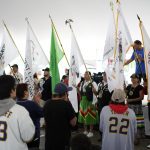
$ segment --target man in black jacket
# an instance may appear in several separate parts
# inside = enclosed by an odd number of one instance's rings
[[[49,68],[45,68],[44,70],[43,68],[44,73],[44,77],[40,79],[40,84],[39,82],[41,91],[42,96],[42,100],[46,101],[50,99],[51,99],[52,95],[51,79],[50,72]]]

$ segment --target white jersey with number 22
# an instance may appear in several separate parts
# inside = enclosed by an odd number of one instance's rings
[[[136,117],[134,111],[128,108],[126,112],[123,114],[118,114],[111,110],[112,109],[108,106],[107,106],[103,108],[100,117],[100,132],[101,130],[103,134],[102,145],[102,150],[134,150],[134,141],[135,135],[137,131]]]

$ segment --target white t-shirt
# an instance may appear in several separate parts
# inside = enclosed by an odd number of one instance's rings
[[[23,76],[20,72],[12,73],[11,71],[10,75],[11,75],[15,78],[17,85],[19,83],[23,83]]]
[[[111,111],[110,107],[109,106],[105,106],[102,110],[100,117],[100,130],[101,130],[103,134],[102,143],[102,150],[134,150],[134,141],[135,135],[137,131],[137,126],[135,113],[130,109],[128,108],[126,112],[123,114],[117,114]]]
[[[26,142],[27,142],[31,141],[33,137],[35,132],[35,128],[33,123],[31,119],[27,110],[23,107],[16,104],[5,114],[6,115],[0,116],[0,150],[28,150]]]

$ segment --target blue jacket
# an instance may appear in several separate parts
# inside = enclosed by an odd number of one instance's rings
[[[18,104],[26,108],[29,113],[30,116],[35,126],[36,131],[35,132],[35,138],[39,138],[40,136],[40,118],[43,117],[43,109],[34,102],[30,100],[24,100],[19,99],[17,100],[17,104]]]

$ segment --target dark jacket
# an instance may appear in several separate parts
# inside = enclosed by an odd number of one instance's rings
[[[52,88],[51,77],[48,78],[50,79],[45,80],[45,78],[41,78],[44,80],[43,89],[42,94],[41,92],[42,96],[42,99],[45,101],[51,99],[52,95]]]

